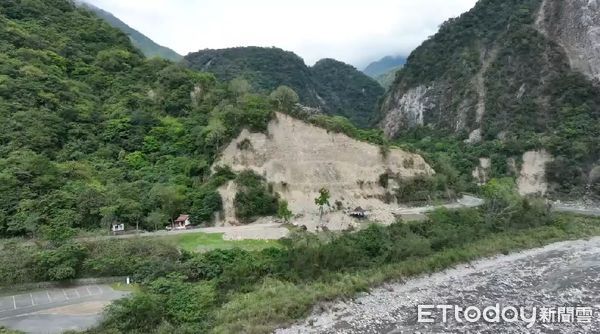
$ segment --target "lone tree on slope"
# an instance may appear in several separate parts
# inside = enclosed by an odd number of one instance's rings
[[[325,188],[321,188],[319,191],[319,196],[315,199],[315,203],[319,208],[320,212],[319,225],[322,225],[322,218],[324,210],[324,205],[330,206],[329,199],[330,199],[330,195],[329,190]]]

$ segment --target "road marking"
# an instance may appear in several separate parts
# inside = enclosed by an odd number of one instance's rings
[[[17,309],[16,302],[14,294],[12,297],[13,301],[14,310],[16,310]]]
[[[89,288],[90,287],[85,286],[87,287],[85,287],[89,295],[92,296],[93,295]]]
[[[46,293],[50,303],[52,303],[52,299],[49,293],[49,291],[46,291]]]
[[[29,293],[31,299],[32,305],[33,306],[35,306],[36,305],[34,300],[33,297],[32,293]]]
[[[78,297],[76,298],[81,298],[81,296],[78,290],[76,289],[73,290],[77,293],[77,295]]]
[[[70,300],[69,299],[64,289],[62,289],[62,291],[66,299],[66,300]]]

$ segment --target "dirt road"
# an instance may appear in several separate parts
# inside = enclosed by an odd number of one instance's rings
[[[432,275],[414,279],[402,284],[393,284],[373,290],[370,294],[364,294],[353,301],[330,304],[326,306],[327,312],[315,313],[304,322],[290,328],[278,330],[277,334],[306,333],[519,333],[600,333],[600,260],[600,237],[587,241],[577,241],[558,243],[542,248],[484,260]],[[503,309],[509,306],[525,307],[526,318],[532,318],[533,307],[537,307],[532,328],[527,328],[528,321],[505,322],[501,317],[499,323],[489,323],[482,319],[473,323],[466,321],[464,315],[459,315],[460,322],[455,319],[454,308],[448,312],[447,322],[443,322],[441,309],[434,309],[430,316],[424,315],[422,320],[433,318],[433,323],[418,323],[418,305],[456,305],[464,308],[473,306],[481,310],[497,304]],[[544,314],[549,315],[555,322],[544,322]],[[506,318],[511,319],[509,311]]]
[[[190,233],[222,233],[225,240],[241,240],[248,239],[271,240],[277,240],[285,237],[289,234],[289,230],[281,224],[276,222],[268,222],[239,226],[213,227],[184,230],[148,232],[143,232],[139,234],[133,234],[85,238],[82,240],[95,240],[111,238],[122,239],[122,238],[167,236]],[[452,209],[469,208],[478,207],[484,204],[484,199],[472,196],[466,195],[455,202],[439,205],[403,208],[399,208],[393,211],[396,216],[403,217],[420,217],[425,218],[425,214],[441,207]],[[554,203],[552,208],[558,212],[565,212],[595,216],[600,216],[600,208]]]

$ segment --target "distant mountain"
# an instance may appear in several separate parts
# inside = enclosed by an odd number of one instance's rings
[[[398,66],[393,68],[384,73],[379,75],[374,78],[379,84],[387,90],[391,87],[396,77],[396,73],[403,68],[404,65],[400,65]]]
[[[129,36],[134,46],[141,50],[144,55],[148,57],[159,57],[174,61],[180,61],[183,57],[171,49],[160,45],[138,31],[132,28],[112,14],[91,4],[85,2],[77,1],[78,4],[87,8],[93,12],[112,26],[122,31]]]
[[[373,78],[376,78],[389,72],[393,69],[396,69],[402,66],[406,63],[406,57],[400,56],[387,56],[383,58],[368,65],[362,72]]]
[[[289,86],[297,92],[303,105],[318,108],[328,114],[345,116],[359,126],[365,127],[372,124],[379,99],[384,93],[384,89],[375,81],[351,66],[331,59],[325,59],[320,61],[311,68],[304,63],[303,59],[291,52],[276,48],[248,47],[240,47],[216,50],[204,50],[186,55],[185,60],[191,68],[212,73],[220,80],[229,81],[235,78],[243,78],[250,82],[254,89],[263,92],[269,92],[281,85]]]

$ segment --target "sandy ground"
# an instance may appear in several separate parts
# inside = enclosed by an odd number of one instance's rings
[[[306,333],[595,333],[600,333],[600,246],[600,237],[587,241],[577,241],[558,243],[542,248],[484,260],[436,274],[378,288],[351,301],[334,303],[323,306],[304,322],[290,328],[277,330],[277,334]],[[526,323],[521,321],[511,323],[503,322],[490,324],[482,320],[472,323],[454,321],[453,312],[449,313],[446,323],[442,322],[441,311],[432,313],[436,322],[426,324],[417,322],[418,305],[442,305],[475,306],[483,309],[497,303],[502,306],[537,307],[536,323],[530,328],[526,328]],[[542,307],[547,307],[559,313],[558,307],[590,307],[593,313],[589,323],[580,322],[585,317],[574,317],[571,323],[542,323]],[[525,312],[529,317],[532,312]]]

